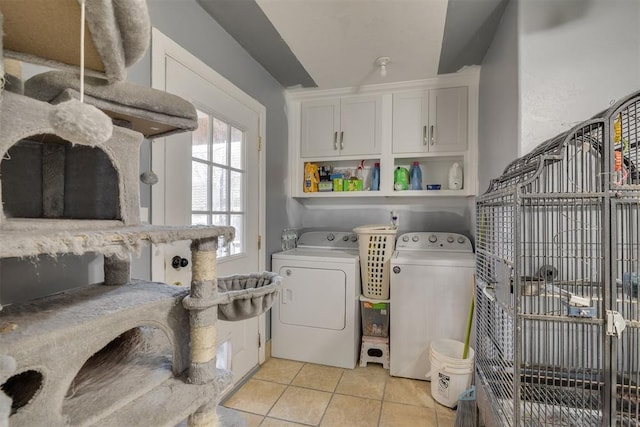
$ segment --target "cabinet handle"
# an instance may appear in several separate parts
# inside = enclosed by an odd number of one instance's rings
[[[430,141],[431,145],[435,145],[434,132],[435,125],[431,125],[430,128]]]
[[[334,140],[333,142],[334,150],[337,150],[338,149],[337,144],[337,137],[338,133],[336,130],[334,133]]]
[[[427,146],[427,127],[425,124],[423,127],[423,145]]]
[[[344,141],[343,143],[344,137],[343,139],[344,135],[344,131],[341,131],[340,134],[340,148],[341,150],[344,149]]]

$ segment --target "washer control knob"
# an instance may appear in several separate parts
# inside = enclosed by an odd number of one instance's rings
[[[428,237],[429,242],[434,243],[437,241],[437,236],[434,234],[433,234],[429,236],[429,239]]]
[[[412,241],[414,242],[418,242],[419,240],[419,236],[415,235],[412,237]]]
[[[343,241],[347,242],[349,240],[349,236],[348,235],[344,235],[342,239]]]
[[[448,236],[447,241],[449,243],[454,243],[455,240],[453,236]]]
[[[332,241],[335,240],[335,235],[330,233],[330,234],[327,235],[327,239],[328,241]]]
[[[292,272],[290,269],[287,269],[285,273],[287,276],[291,276]]]
[[[403,241],[404,242],[408,242],[409,240],[409,236],[405,235],[405,237],[404,235],[402,239]]]
[[[351,241],[353,242],[357,242],[358,240],[358,236],[355,234],[351,236]]]
[[[465,242],[465,238],[463,237],[458,237],[457,242],[460,244],[464,244]]]
[[[401,268],[399,266],[395,266],[393,267],[393,271],[395,274],[399,274],[401,272]]]

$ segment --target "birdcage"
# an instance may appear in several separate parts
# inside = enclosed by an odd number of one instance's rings
[[[477,310],[476,381],[478,388],[478,404],[487,425],[534,426],[640,426],[640,311],[638,303],[638,275],[640,268],[640,179],[638,168],[640,160],[640,95],[639,91],[627,97],[591,119],[543,143],[530,153],[512,162],[477,201]]]

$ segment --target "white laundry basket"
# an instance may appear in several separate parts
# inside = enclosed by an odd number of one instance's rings
[[[362,284],[362,294],[368,298],[380,300],[385,300],[389,299],[389,290],[390,262],[392,254],[395,248],[395,241],[397,230],[397,226],[382,225],[365,225],[353,229],[354,232],[358,234]]]

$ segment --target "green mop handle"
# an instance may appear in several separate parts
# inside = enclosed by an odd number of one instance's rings
[[[473,286],[471,304],[468,316],[467,324],[466,333],[463,352],[462,359],[467,359],[469,350],[471,330],[472,326],[474,310],[475,306],[475,274],[473,277]]]

